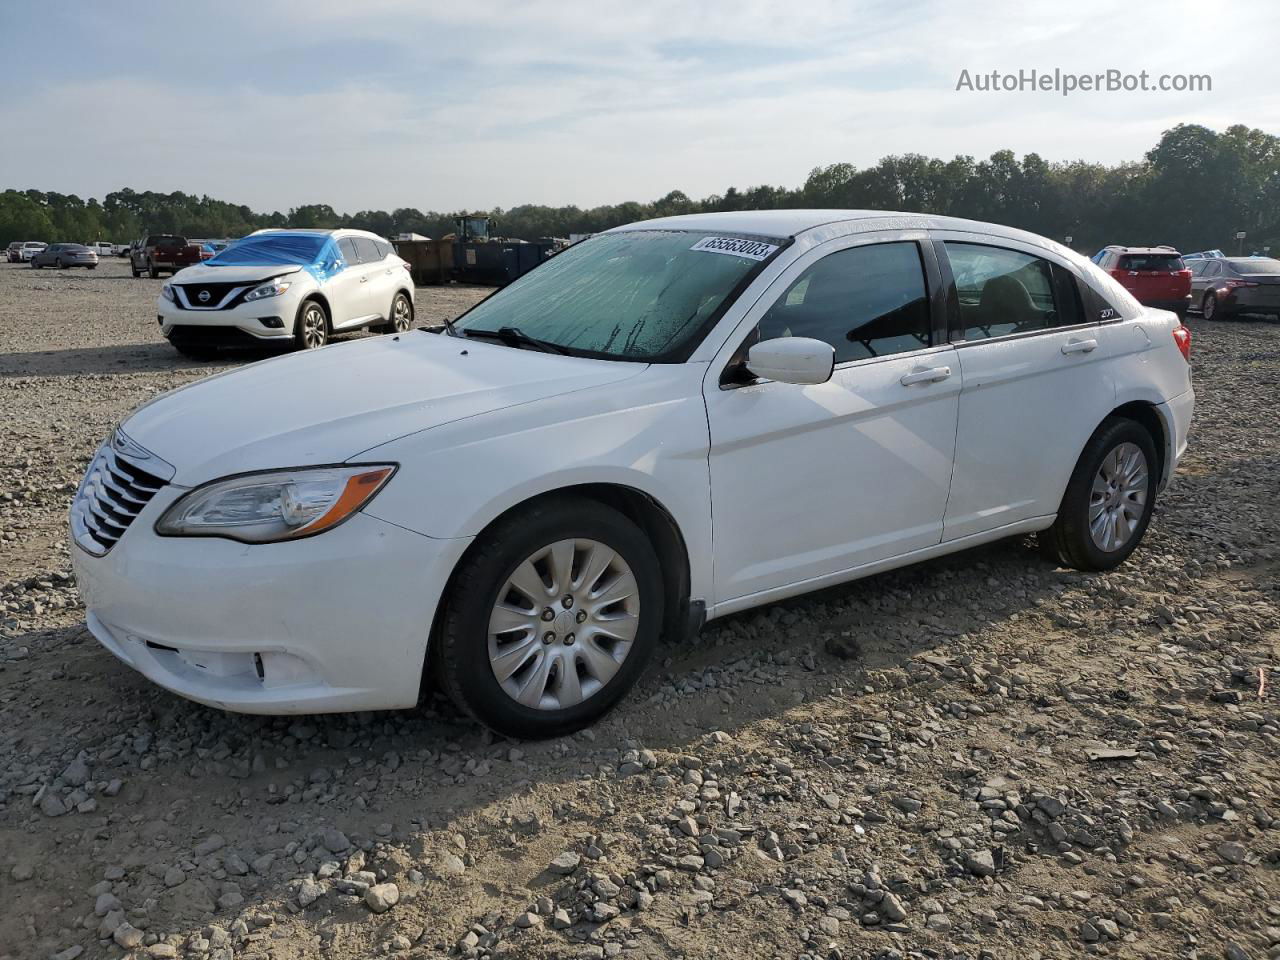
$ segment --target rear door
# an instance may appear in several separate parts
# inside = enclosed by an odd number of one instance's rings
[[[389,317],[392,298],[395,292],[391,289],[391,269],[384,253],[372,239],[363,237],[356,237],[355,242],[361,256],[365,279],[366,313],[378,315],[384,319]]]
[[[1086,315],[1071,267],[1042,248],[1012,240],[955,232],[937,232],[939,257],[950,282],[951,335],[965,386],[960,396],[954,471],[944,527],[945,542],[1056,514],[1066,482],[1089,436],[1114,406],[1115,388],[1106,360],[1109,347],[1098,335],[1098,321]]]

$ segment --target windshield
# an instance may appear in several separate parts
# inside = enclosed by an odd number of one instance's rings
[[[204,263],[208,266],[300,266],[309,271],[321,282],[343,269],[346,265],[340,255],[337,243],[330,233],[270,233],[250,236],[229,245]]]
[[[702,232],[643,230],[601,234],[572,246],[483,301],[456,322],[459,331],[495,331],[503,327],[516,327],[524,334],[576,352],[619,359],[676,361],[685,359],[708,326],[783,243],[780,239],[711,236]]]

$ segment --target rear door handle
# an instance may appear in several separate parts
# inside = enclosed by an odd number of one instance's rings
[[[365,275],[360,278],[360,282],[363,283],[368,281],[369,277],[368,275]]]
[[[1061,352],[1064,354],[1089,353],[1096,349],[1098,345],[1096,339],[1087,339],[1070,341],[1062,345]]]
[[[929,368],[918,368],[900,377],[900,383],[905,386],[920,383],[928,383],[939,382],[951,377],[951,368],[947,366]]]

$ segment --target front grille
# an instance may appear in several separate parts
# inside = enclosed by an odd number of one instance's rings
[[[93,555],[103,555],[118,541],[144,507],[165,484],[165,480],[147,471],[114,450],[109,441],[99,451],[91,463],[71,508],[72,533],[78,544]]]
[[[249,287],[244,283],[221,283],[176,284],[185,302],[181,305],[193,309],[225,309],[236,304],[241,298],[237,295]],[[200,299],[202,293],[207,293],[209,297],[205,300]]]

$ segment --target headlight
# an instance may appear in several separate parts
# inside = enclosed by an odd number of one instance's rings
[[[395,464],[365,464],[255,473],[215,481],[190,492],[173,504],[157,522],[156,533],[166,536],[218,536],[249,543],[266,543],[311,536],[340,524],[373,498],[397,469]]]
[[[171,283],[166,282],[162,287],[162,296],[171,302],[177,303]]]
[[[256,287],[245,296],[245,301],[254,301],[281,295],[290,288],[290,283],[285,281],[271,280]]]

